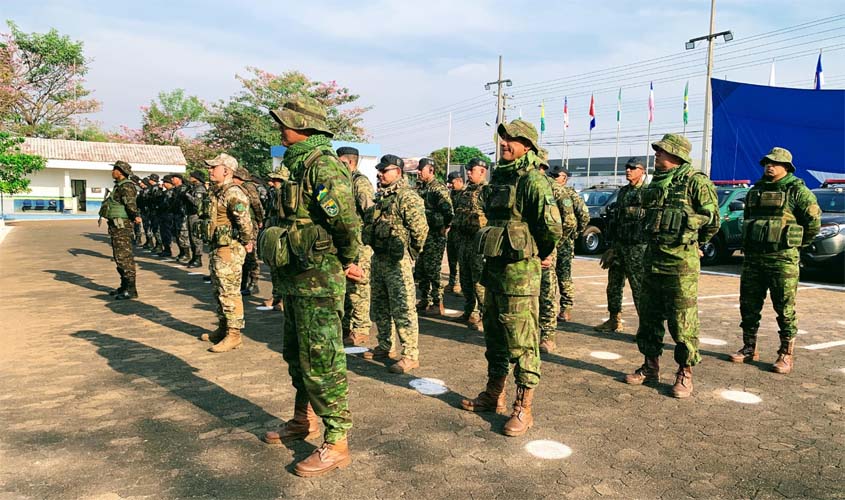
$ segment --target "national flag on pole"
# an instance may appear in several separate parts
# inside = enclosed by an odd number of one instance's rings
[[[590,122],[590,130],[592,130],[596,125],[595,111],[594,102],[594,95],[591,94],[591,98],[589,110]]]
[[[564,128],[569,128],[569,121],[568,102],[567,97],[565,97],[563,112]]]
[[[622,100],[621,95],[622,97],[622,91],[621,86],[618,93],[617,112],[617,123],[621,122]]]
[[[688,125],[689,111],[689,83],[687,80],[685,87],[684,95],[683,100],[683,121],[684,125]]]
[[[545,122],[545,116],[544,101],[541,101],[540,120],[540,131],[541,133],[545,132],[546,127]]]
[[[768,84],[770,86],[775,86],[776,84],[775,69],[775,65],[774,58],[771,64],[770,72]]]
[[[824,83],[823,71],[822,66],[822,56],[821,51],[817,61],[817,65],[814,80],[814,89],[819,90],[823,87]]]
[[[648,120],[650,123],[654,121],[654,109],[655,105],[654,101],[653,82],[650,82],[650,90],[648,102]]]

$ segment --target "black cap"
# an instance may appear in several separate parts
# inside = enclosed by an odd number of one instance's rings
[[[556,178],[563,174],[569,176],[569,172],[564,166],[560,165],[556,165],[551,167],[547,170],[547,175],[551,177]]]
[[[391,154],[383,155],[380,160],[379,164],[375,165],[377,170],[383,170],[388,167],[394,166],[404,170],[404,161],[400,157]]]
[[[155,182],[158,182],[160,179],[159,175],[154,173],[148,176],[149,179]]]
[[[454,171],[450,173],[449,173],[446,180],[450,182],[456,179],[460,178],[462,179],[463,177],[460,171]]]
[[[172,175],[168,174],[166,175],[164,175],[161,180],[165,183],[172,183]]]
[[[417,168],[418,170],[422,170],[425,166],[431,165],[433,168],[435,165],[435,163],[433,159],[425,157],[419,160]]]
[[[137,183],[141,181],[140,177],[139,177],[136,175],[131,175],[130,178],[133,182]]]
[[[474,158],[470,160],[466,166],[466,169],[469,170],[476,166],[482,166],[486,168],[489,168],[488,162],[486,159],[480,158]]]
[[[184,184],[184,182],[185,180],[183,175],[179,173],[175,173],[170,175],[171,179],[176,178],[180,179]]]
[[[646,164],[645,163],[642,158],[638,157],[631,157],[626,163],[626,167],[629,166],[643,166]]]
[[[195,170],[190,173],[190,176],[198,180],[203,183],[206,182],[206,175],[204,171],[200,170]]]
[[[340,156],[348,155],[359,156],[359,150],[353,147],[344,146],[337,149],[336,152],[337,155]]]

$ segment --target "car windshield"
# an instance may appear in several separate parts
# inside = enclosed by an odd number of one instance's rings
[[[813,194],[815,194],[822,212],[830,212],[845,213],[845,192],[825,191],[820,192],[818,191]]]
[[[602,206],[606,205],[612,196],[615,191],[609,190],[607,191],[589,191],[581,192],[580,194],[588,207]]]
[[[718,191],[717,189],[718,203],[721,207],[734,191],[733,189],[719,189]]]

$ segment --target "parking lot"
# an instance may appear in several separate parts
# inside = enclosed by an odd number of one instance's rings
[[[261,443],[260,436],[292,415],[293,392],[281,354],[282,313],[255,309],[270,294],[270,282],[262,281],[260,295],[246,298],[245,348],[228,354],[210,354],[196,337],[214,327],[211,287],[184,267],[139,253],[138,300],[115,302],[107,294],[118,282],[106,233],[91,221],[19,222],[0,244],[0,301],[2,308],[0,370],[0,499],[13,498],[386,498],[845,498],[845,288],[836,276],[807,276],[798,293],[799,336],[794,373],[785,377],[768,371],[778,347],[777,325],[768,300],[760,332],[761,361],[748,365],[731,364],[725,357],[740,347],[738,261],[706,268],[700,279],[702,364],[694,368],[695,392],[687,401],[669,396],[674,370],[669,336],[658,389],[627,386],[619,379],[642,364],[633,337],[638,322],[631,306],[625,306],[626,334],[599,334],[590,327],[606,319],[605,275],[594,258],[576,258],[573,267],[577,297],[572,323],[559,326],[558,352],[544,358],[543,377],[535,401],[535,426],[525,437],[505,438],[499,431],[507,416],[468,413],[459,409],[459,400],[482,390],[486,375],[482,336],[447,318],[420,318],[421,368],[407,375],[392,375],[380,364],[350,353],[348,363],[354,426],[350,434],[353,465],[321,479],[301,479],[290,473],[292,462],[309,454],[320,442],[299,442],[278,449]],[[446,306],[457,316],[461,299],[449,295]]]

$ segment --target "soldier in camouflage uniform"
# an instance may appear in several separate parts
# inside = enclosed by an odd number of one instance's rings
[[[720,225],[718,201],[714,185],[703,173],[693,170],[690,155],[691,145],[685,137],[677,134],[665,134],[661,140],[652,144],[655,154],[655,173],[649,185],[643,188],[642,197],[645,213],[643,227],[648,241],[644,259],[644,274],[639,303],[640,322],[636,337],[638,348],[645,358],[644,364],[632,374],[625,376],[625,382],[634,385],[659,382],[659,358],[663,350],[664,320],[675,343],[674,359],[679,366],[671,394],[677,398],[689,397],[693,389],[692,367],[700,362],[698,334],[699,322],[697,302],[700,267],[700,246],[709,241],[718,231]]]
[[[187,217],[188,211],[189,201],[186,196],[189,188],[185,183],[184,178],[181,174],[172,174],[171,179],[173,186],[173,193],[174,199],[173,228],[179,250],[179,254],[176,259],[178,263],[187,264],[191,258],[191,243]]]
[[[252,250],[254,237],[253,226],[249,211],[249,199],[245,192],[231,180],[238,167],[237,160],[224,152],[211,160],[205,160],[213,186],[209,195],[209,226],[208,233],[210,253],[210,271],[217,307],[218,327],[212,334],[203,334],[200,338],[214,344],[209,350],[216,353],[225,352],[242,347],[241,329],[245,326],[243,300],[240,294],[241,273],[245,254]]]
[[[141,230],[144,237],[143,249],[147,250],[152,247],[152,242],[150,238],[149,225],[147,217],[147,207],[150,184],[149,177],[144,177],[139,184],[138,194],[136,198],[136,203],[139,213],[142,218]]]
[[[571,201],[578,228],[566,238],[562,238],[557,248],[557,254],[556,271],[560,296],[560,312],[557,320],[567,322],[571,320],[571,310],[574,304],[575,289],[571,274],[571,268],[574,255],[575,242],[587,227],[590,219],[589,211],[582,197],[572,188],[566,185],[570,173],[564,168],[560,168],[556,181],[563,189],[564,193]]]
[[[144,200],[144,204],[145,212],[142,216],[147,234],[147,242],[149,246],[144,245],[150,251],[156,253],[162,249],[159,231],[158,206],[161,189],[159,183],[160,177],[156,174],[150,174],[148,177],[148,188]]]
[[[205,185],[206,179],[206,174],[201,170],[195,170],[190,173],[189,182],[190,184],[184,196],[186,203],[187,219],[187,223],[189,230],[189,239],[192,257],[185,267],[192,268],[197,268],[202,267],[202,263],[203,241],[198,232],[193,229],[200,219],[200,215],[205,207],[207,192]]]
[[[368,341],[372,322],[370,318],[371,297],[370,276],[372,253],[372,248],[359,241],[359,254],[356,262],[362,270],[363,275],[360,281],[347,283],[344,307],[343,330],[344,344],[351,346],[363,345]],[[353,192],[355,200],[356,212],[360,220],[364,220],[365,213],[373,206],[374,192],[373,186],[369,179],[358,170],[359,151],[352,147],[342,147],[337,150],[338,157],[351,172]]]
[[[175,209],[176,202],[173,181],[171,173],[162,177],[162,190],[157,200],[158,202],[157,209],[162,249],[157,255],[163,258],[169,258],[173,257],[172,250],[172,244],[174,231]]]
[[[478,231],[487,225],[487,219],[484,210],[484,188],[487,184],[488,165],[486,160],[474,157],[467,165],[468,185],[459,194],[454,201],[455,216],[450,234],[457,234],[460,253],[460,270],[461,289],[464,296],[464,311],[461,319],[467,322],[469,328],[478,331],[483,331],[482,312],[485,296],[485,289],[480,283],[483,266],[483,256],[478,250],[474,240]]]
[[[378,330],[378,346],[364,356],[369,359],[389,360],[394,355],[392,331],[394,327],[402,345],[401,360],[389,367],[392,373],[405,373],[420,366],[418,344],[419,328],[414,304],[415,292],[413,277],[413,261],[419,257],[429,232],[426,220],[424,202],[405,182],[402,176],[404,164],[401,158],[394,155],[384,155],[377,166],[380,174],[380,191],[375,195],[374,205],[365,215],[364,243],[373,247],[371,293],[371,313]]]
[[[448,190],[444,184],[436,179],[434,171],[435,165],[433,160],[429,158],[422,158],[418,165],[417,192],[425,204],[425,210],[429,231],[423,251],[416,263],[415,273],[421,293],[420,300],[416,309],[423,314],[433,316],[444,315],[444,306],[442,300],[441,270],[443,257],[446,246],[446,236],[453,217],[453,209]]]
[[[271,172],[269,176],[270,189],[268,193],[269,198],[265,212],[265,228],[276,227],[281,227],[285,216],[282,204],[282,188],[286,182],[290,179],[290,171],[282,164],[278,170]],[[267,307],[271,307],[275,310],[283,310],[282,302],[283,298],[282,286],[280,273],[281,269],[273,268],[271,265],[270,271],[272,286],[272,297],[263,303]]]
[[[133,251],[133,225],[142,224],[142,220],[136,204],[137,190],[136,185],[129,178],[132,174],[131,166],[126,161],[118,161],[113,164],[112,177],[115,182],[115,186],[101,206],[99,216],[106,219],[116,267],[121,279],[121,286],[112,293],[117,300],[124,300],[138,297],[136,286],[136,269]]]
[[[312,97],[298,97],[287,101],[270,113],[280,127],[283,145],[287,147],[283,160],[290,173],[290,178],[282,189],[282,208],[285,216],[278,236],[287,240],[278,262],[288,262],[280,266],[279,279],[283,295],[285,315],[283,352],[296,393],[293,419],[289,421],[277,432],[266,433],[264,440],[279,444],[283,439],[306,438],[318,433],[318,421],[315,414],[322,418],[325,428],[323,444],[308,457],[295,465],[294,473],[311,478],[350,464],[347,434],[352,425],[348,402],[348,385],[342,339],[343,304],[347,280],[359,281],[363,274],[357,264],[360,221],[356,213],[350,172],[338,159],[331,145],[332,134],[327,127],[326,109]]]
[[[504,426],[503,433],[509,436],[523,435],[533,424],[532,405],[535,388],[539,384],[541,363],[539,349],[538,304],[542,268],[551,266],[550,256],[561,236],[561,217],[549,183],[538,170],[539,162],[536,129],[529,122],[515,120],[508,124],[500,124],[497,131],[501,140],[501,162],[493,172],[491,183],[486,189],[485,208],[488,224],[478,235],[479,246],[486,258],[481,283],[487,287],[483,317],[488,368],[487,388],[474,399],[462,401],[462,407],[469,411],[502,411],[505,406],[505,381],[513,363],[517,388],[511,416]]]
[[[459,234],[452,227],[447,234],[447,242],[446,251],[449,270],[449,281],[444,291],[458,295],[462,293],[460,277],[460,246],[459,248],[460,239]],[[460,171],[451,172],[447,177],[447,186],[449,189],[451,202],[454,210],[457,198],[465,187],[465,183]]]
[[[264,210],[257,185],[248,171],[245,167],[241,166],[235,171],[233,181],[242,188],[249,198],[250,206],[250,213],[253,224],[253,234],[256,238],[263,225],[264,215]],[[258,261],[257,252],[254,245],[253,250],[246,255],[242,274],[241,295],[250,295],[258,291],[258,283],[260,279],[260,267]]]
[[[141,194],[146,186],[137,175],[132,175],[130,178],[136,188],[136,205],[139,215],[143,213],[140,207]],[[134,245],[137,247],[142,247],[143,245],[142,241],[143,237],[143,224],[133,224],[133,231]]]
[[[799,276],[800,249],[810,244],[819,231],[821,211],[815,196],[794,173],[795,169],[790,151],[776,146],[759,162],[764,168],[764,175],[747,193],[744,212],[744,259],[741,277],[740,298],[741,327],[743,332],[743,347],[730,358],[734,362],[740,363],[759,359],[756,342],[763,304],[769,291],[779,327],[780,346],[777,359],[772,368],[775,373],[787,374],[792,371],[797,323],[795,305]]]
[[[644,211],[642,207],[642,189],[645,184],[645,168],[641,158],[630,158],[626,164],[625,169],[628,184],[620,189],[616,200],[608,210],[608,222],[606,236],[611,246],[602,256],[600,264],[603,269],[608,269],[608,281],[606,289],[609,316],[608,320],[593,329],[602,332],[623,332],[623,323],[621,315],[623,290],[626,278],[631,288],[635,308],[639,313],[640,292],[643,275],[643,258],[646,246],[646,241],[642,226]]]

